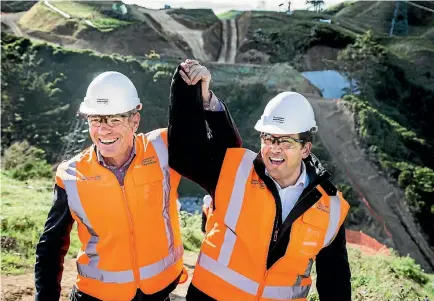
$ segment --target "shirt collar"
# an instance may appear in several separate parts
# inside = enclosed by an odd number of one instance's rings
[[[119,167],[112,166],[107,164],[105,161],[98,148],[96,148],[97,158],[100,164],[105,167],[111,169],[119,169],[117,168]],[[132,160],[136,154],[135,143],[135,135],[133,138],[133,146],[129,157],[127,161],[120,167],[119,168],[122,168],[130,164]]]
[[[308,183],[307,179],[307,175],[305,163],[302,160],[301,165],[301,173],[295,184],[290,186],[286,187],[287,188],[290,187],[301,187],[305,188],[306,187]],[[282,187],[271,177],[270,177],[274,182],[279,191],[280,190],[285,189],[285,188],[280,188]],[[267,170],[265,170],[266,175],[269,176],[269,174]]]

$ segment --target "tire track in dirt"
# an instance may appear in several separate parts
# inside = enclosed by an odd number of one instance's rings
[[[230,20],[221,20],[222,28],[222,35],[221,33],[222,44],[219,56],[217,62],[221,63],[225,63],[234,64],[237,52],[237,46],[238,40],[236,19],[232,19]]]
[[[163,10],[154,10],[138,7],[138,10],[147,14],[158,23],[159,23],[162,29],[167,35],[172,36],[177,35],[181,37],[189,46],[192,51],[194,58],[201,61],[208,61],[209,59],[208,55],[205,52],[204,48],[203,31],[199,30],[193,30],[186,27],[172,18],[172,17]]]

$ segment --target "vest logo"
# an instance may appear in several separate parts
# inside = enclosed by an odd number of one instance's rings
[[[283,124],[285,120],[285,119],[284,117],[274,116],[272,117],[272,121],[273,121],[277,123]]]
[[[153,157],[149,157],[142,160],[142,165],[144,165],[147,166],[145,165],[155,164],[157,161],[155,157],[156,156],[151,156]]]
[[[328,213],[330,212],[330,208],[322,203],[317,203],[316,208],[324,212]]]
[[[260,180],[252,179],[251,184],[254,185],[260,185],[258,186],[262,189],[265,189],[266,187],[265,183],[264,182]]]
[[[79,178],[83,181],[96,181],[101,180],[101,176],[97,175],[99,176],[93,176],[87,177],[83,175]]]
[[[102,105],[108,105],[109,100],[105,98],[97,98],[96,103]]]

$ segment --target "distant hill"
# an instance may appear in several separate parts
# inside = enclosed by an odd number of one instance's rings
[[[394,16],[396,5],[396,1],[356,1],[347,5],[343,8],[334,16],[334,20],[341,22],[342,26],[358,31],[362,31],[371,29],[377,34],[388,35],[390,30],[392,20]],[[407,7],[408,29],[409,36],[419,36],[423,35],[434,26],[434,21],[433,12],[428,10],[434,10],[434,3],[431,1],[418,1],[413,3],[404,1],[400,3]],[[424,7],[428,9],[423,9]]]
[[[29,10],[34,4],[38,2],[39,1],[1,1],[1,12],[10,13],[21,12]]]

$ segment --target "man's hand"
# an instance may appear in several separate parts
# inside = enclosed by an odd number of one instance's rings
[[[206,67],[201,65],[198,61],[194,60],[187,59],[185,62],[181,63],[181,70],[178,72],[183,79],[188,85],[196,85],[201,80],[202,93],[202,97],[204,102],[209,102],[211,97],[211,93],[209,89],[211,79],[211,75],[209,71]]]

